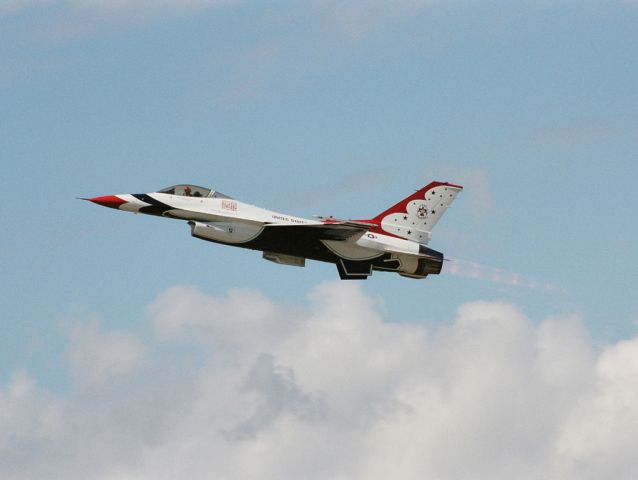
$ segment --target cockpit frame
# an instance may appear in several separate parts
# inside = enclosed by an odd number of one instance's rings
[[[215,191],[211,189],[191,184],[178,184],[160,189],[157,193],[188,197],[207,198],[215,198],[230,199],[232,198],[220,192]]]

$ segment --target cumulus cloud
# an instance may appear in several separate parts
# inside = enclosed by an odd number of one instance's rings
[[[428,328],[421,324],[384,322],[379,302],[364,293],[358,284],[335,282],[313,288],[307,305],[278,305],[256,290],[233,290],[222,296],[209,295],[192,286],[176,286],[160,294],[148,309],[148,319],[157,337],[143,342],[126,332],[108,332],[91,322],[72,331],[67,356],[75,383],[66,394],[55,394],[42,388],[25,371],[18,371],[0,390],[0,478],[6,479],[45,478],[224,479],[276,478],[537,479],[631,479],[638,467],[634,450],[638,437],[638,336],[596,349],[579,317],[552,317],[535,323],[511,303],[474,301],[460,306],[454,319]],[[174,360],[195,350],[200,361],[180,363]]]
[[[141,342],[129,333],[121,331],[100,332],[97,322],[93,321],[87,324],[76,326],[70,333],[70,343],[67,352],[71,373],[77,383],[83,386],[90,386],[104,384],[117,377],[126,376],[142,366],[145,361],[145,350]]]

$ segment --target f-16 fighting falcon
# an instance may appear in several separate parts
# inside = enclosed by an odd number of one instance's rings
[[[168,187],[152,193],[111,195],[84,199],[103,206],[131,212],[172,218],[187,221],[193,237],[222,244],[262,251],[264,259],[284,265],[305,266],[305,259],[334,263],[342,280],[362,280],[371,275],[373,270],[395,272],[406,277],[419,279],[441,272],[444,254],[427,247],[434,227],[461,190],[461,186],[440,182],[432,182],[371,219],[363,220],[341,220],[330,217],[318,217],[312,220],[275,212],[244,203],[211,189],[185,184]]]

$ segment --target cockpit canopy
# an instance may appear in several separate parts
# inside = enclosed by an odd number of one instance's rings
[[[192,197],[227,198],[225,199],[230,199],[231,197],[211,189],[189,184],[180,184],[161,189],[157,193],[163,193],[172,195]]]

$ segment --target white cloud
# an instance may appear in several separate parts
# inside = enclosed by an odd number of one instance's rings
[[[592,390],[574,406],[563,424],[558,442],[558,447],[563,455],[561,467],[578,473],[580,479],[616,478],[632,478],[637,470],[636,462],[627,462],[635,453],[635,447],[638,436],[638,337],[628,341],[622,341],[605,349],[595,367],[595,376]]]
[[[158,340],[146,348],[129,333],[101,331],[93,322],[72,332],[68,355],[76,382],[70,391],[60,396],[42,389],[25,372],[18,372],[0,391],[0,477],[4,479],[45,478],[151,479],[186,478],[296,478],[567,479],[630,479],[638,469],[635,453],[638,431],[638,337],[608,345],[597,353],[579,317],[551,317],[536,325],[513,305],[496,302],[471,302],[460,307],[454,321],[428,329],[419,324],[384,323],[378,302],[352,283],[327,283],[312,290],[308,307],[278,306],[257,291],[236,290],[217,298],[191,286],[176,286],[159,295],[147,311]],[[197,366],[174,361],[195,351],[201,358]]]
[[[218,351],[223,351],[233,356],[247,352],[270,352],[274,345],[284,337],[286,333],[294,330],[296,321],[295,316],[274,304],[259,292],[252,290],[233,289],[229,291],[225,297],[213,297],[205,294],[193,286],[175,286],[162,293],[149,307],[148,311],[158,338],[167,342],[181,340],[209,343]]]
[[[129,333],[122,331],[99,332],[98,323],[94,321],[85,325],[77,326],[71,331],[69,347],[67,351],[67,357],[69,361],[71,373],[78,384],[84,386],[92,386],[104,384],[115,378],[128,375],[141,367],[145,361],[145,349],[141,342]]]

